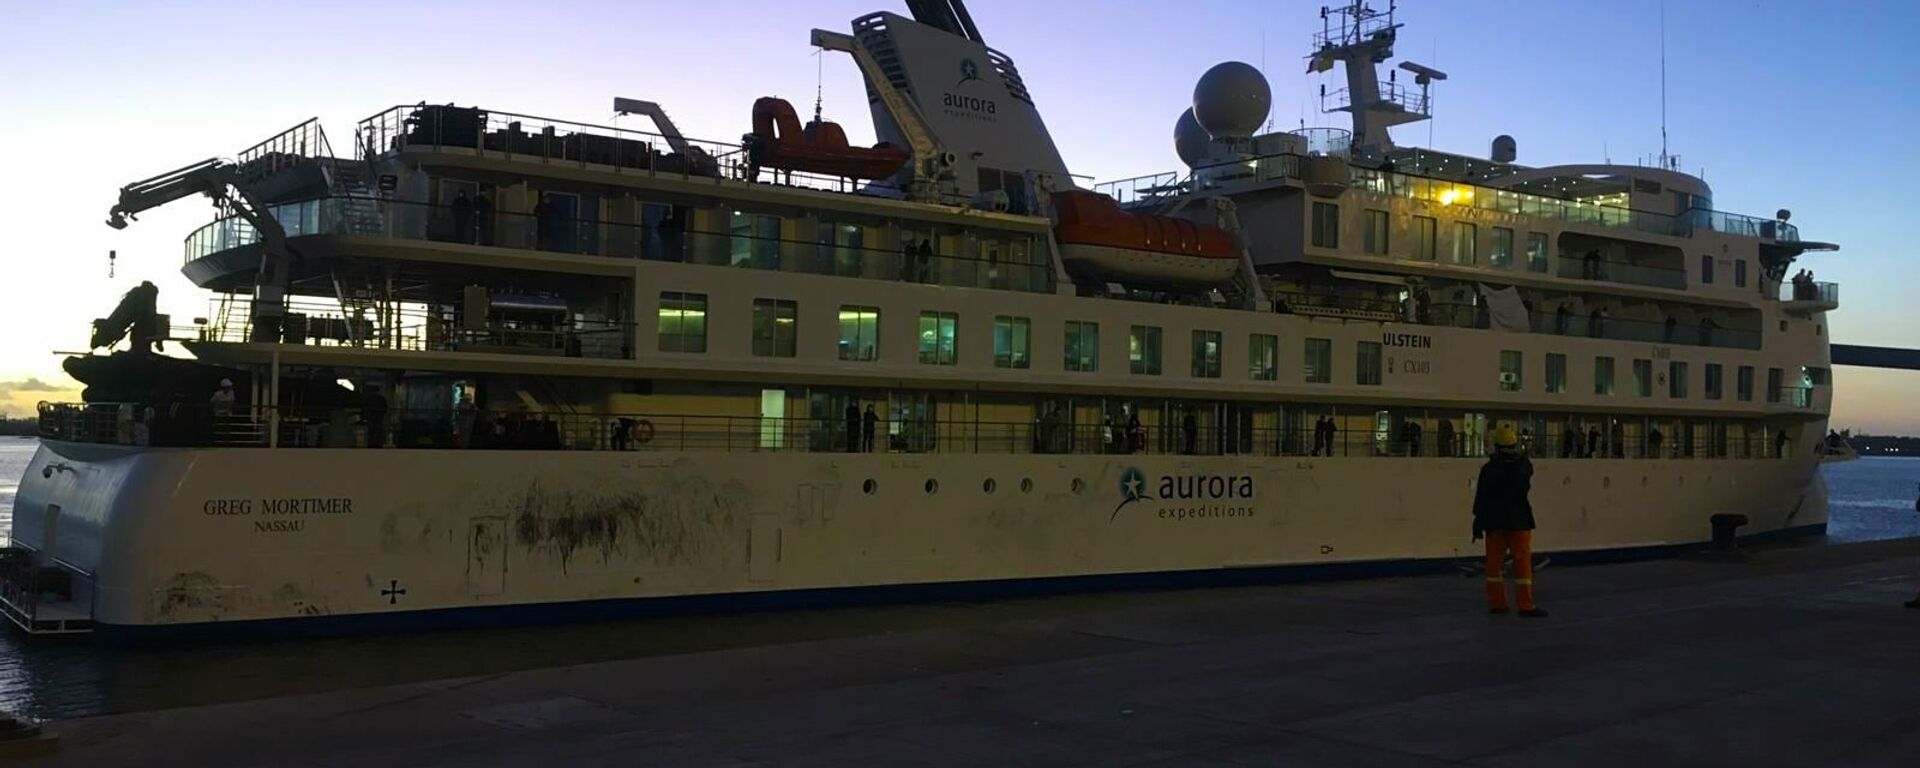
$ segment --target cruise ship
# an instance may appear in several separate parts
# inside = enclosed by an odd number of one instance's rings
[[[1272,90],[1257,67],[1228,61],[1202,73],[1172,135],[1185,169],[1096,184],[1066,167],[1013,58],[989,46],[960,0],[909,0],[910,17],[879,11],[808,41],[864,77],[877,145],[857,146],[819,111],[805,125],[787,100],[741,97],[739,143],[686,138],[658,102],[614,97],[623,129],[427,101],[384,109],[359,122],[344,152],[311,120],[229,157],[203,161],[121,188],[109,224],[182,199],[211,199],[217,218],[185,238],[183,273],[209,294],[204,317],[161,317],[145,285],[94,326],[95,353],[67,359],[85,402],[41,405],[42,444],[18,487],[10,548],[0,554],[0,608],[25,631],[133,639],[368,631],[1086,588],[1347,576],[1440,568],[1481,552],[1469,536],[1471,488],[1494,426],[1512,424],[1535,461],[1536,549],[1567,560],[1669,552],[1709,540],[1711,515],[1744,514],[1746,537],[1823,532],[1829,511],[1817,470],[1831,395],[1826,319],[1838,292],[1795,266],[1800,255],[1836,247],[1801,238],[1787,211],[1759,218],[1716,210],[1710,186],[1675,162],[1523,166],[1513,137],[1492,137],[1487,158],[1396,144],[1391,129],[1428,118],[1446,73],[1394,58],[1395,14],[1358,3],[1325,11],[1305,60],[1327,111],[1346,113],[1352,128],[1266,131]]]

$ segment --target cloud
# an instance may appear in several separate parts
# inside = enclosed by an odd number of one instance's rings
[[[48,382],[33,375],[19,380],[0,380],[0,416],[13,417],[31,416],[35,413],[37,402],[44,401],[79,400],[79,388],[77,384],[64,385]]]
[[[17,381],[0,381],[0,392],[45,392],[62,391],[61,387],[48,383],[38,378],[31,376],[23,380]]]

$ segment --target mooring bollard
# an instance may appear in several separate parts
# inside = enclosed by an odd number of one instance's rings
[[[1720,513],[1709,516],[1712,529],[1711,549],[1716,552],[1737,552],[1737,529],[1749,523],[1749,519],[1745,514]]]

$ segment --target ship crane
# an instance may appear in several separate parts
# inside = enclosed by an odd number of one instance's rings
[[[811,32],[811,44],[824,50],[840,51],[850,54],[859,66],[868,84],[886,107],[901,130],[913,154],[909,188],[911,196],[918,200],[935,198],[934,187],[949,177],[956,158],[941,146],[917,104],[893,85],[882,66],[869,49],[853,36],[819,29]]]
[[[253,299],[252,337],[253,341],[277,341],[285,307],[285,294],[294,255],[288,244],[285,230],[249,188],[241,165],[216,158],[211,158],[121,187],[118,202],[112,207],[106,223],[115,229],[123,229],[142,212],[197,194],[205,194],[221,209],[231,211],[252,225],[261,237],[262,256]]]

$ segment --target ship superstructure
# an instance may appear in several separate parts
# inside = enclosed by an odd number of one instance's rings
[[[1203,75],[1175,141],[1190,170],[1076,188],[1011,57],[987,47],[962,4],[949,0],[856,19],[849,34],[815,30],[812,43],[848,55],[866,76],[879,146],[850,146],[841,127],[761,98],[738,145],[685,138],[656,103],[621,98],[615,107],[656,122],[648,133],[451,105],[398,105],[362,121],[344,154],[310,121],[240,154],[128,186],[115,218],[204,191],[234,211],[187,237],[184,273],[216,296],[203,323],[161,334],[164,320],[121,311],[103,329],[133,329],[137,349],[70,360],[87,402],[43,407],[43,445],[18,493],[5,581],[7,614],[34,631],[110,629],[127,634],[348,629],[479,620],[584,618],[706,603],[752,604],[1113,581],[1252,577],[1307,567],[1353,572],[1470,555],[1464,505],[1491,426],[1514,423],[1538,461],[1539,548],[1566,553],[1668,548],[1706,540],[1712,513],[1746,513],[1754,533],[1821,531],[1827,512],[1815,470],[1830,396],[1824,314],[1838,305],[1834,287],[1787,276],[1800,254],[1833,246],[1802,240],[1788,221],[1716,212],[1706,183],[1669,167],[1518,165],[1510,138],[1485,159],[1394,146],[1388,128],[1425,116],[1438,71],[1410,64],[1418,94],[1374,73],[1392,54],[1393,16],[1350,5],[1316,38],[1310,68],[1345,67],[1348,85],[1327,107],[1353,113],[1354,129],[1256,134],[1271,99],[1257,69],[1229,62]],[[151,355],[143,341],[162,334],[185,344],[193,361]]]

